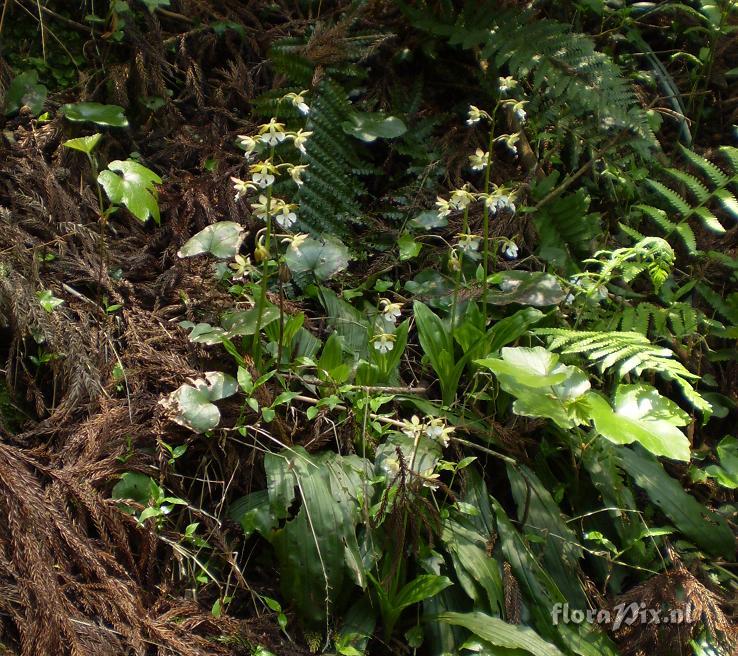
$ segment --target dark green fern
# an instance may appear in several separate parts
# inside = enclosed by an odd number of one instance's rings
[[[342,87],[330,79],[325,77],[314,92],[307,129],[313,133],[307,143],[305,161],[309,166],[298,196],[300,207],[300,227],[312,233],[326,233],[345,235],[350,231],[351,224],[357,222],[360,215],[359,198],[366,190],[357,175],[374,171],[367,165],[362,164],[357,154],[354,140],[339,128],[348,118],[351,106]]]
[[[652,220],[663,230],[667,238],[672,235],[677,235],[691,255],[697,251],[697,240],[691,224],[696,218],[707,230],[721,235],[726,229],[716,213],[720,210],[738,221],[738,201],[731,187],[738,185],[738,148],[726,147],[718,149],[725,162],[720,166],[688,149],[681,146],[682,155],[694,173],[675,168],[665,168],[664,172],[668,178],[666,183],[649,178],[646,183],[653,193],[653,203],[635,205],[634,209]]]
[[[554,20],[539,18],[527,10],[501,9],[498,2],[478,2],[468,0],[461,12],[436,14],[423,2],[421,7],[405,8],[416,26],[447,38],[451,45],[477,50],[481,59],[493,62],[498,70],[506,68],[515,79],[528,82],[532,91],[529,95],[531,112],[543,122],[562,126],[570,119],[576,118],[588,128],[591,141],[593,127],[599,133],[623,135],[622,140],[641,150],[656,143],[645,112],[640,105],[630,83],[610,57],[597,51],[592,38],[571,31],[571,26]]]
[[[552,249],[563,250],[570,255],[581,255],[591,252],[592,245],[596,237],[601,234],[600,217],[599,213],[588,213],[590,198],[583,189],[577,192],[559,197],[540,208],[532,217],[540,238],[539,251],[544,259],[551,259],[546,253],[553,253]]]

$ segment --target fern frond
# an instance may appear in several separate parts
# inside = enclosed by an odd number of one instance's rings
[[[687,215],[690,213],[691,207],[679,194],[658,181],[648,179],[647,184],[660,195],[662,199],[668,203],[676,212],[682,215]]]
[[[601,133],[620,131],[630,133],[632,146],[637,143],[655,145],[655,140],[646,116],[630,84],[610,57],[596,50],[593,40],[585,35],[572,32],[570,25],[534,15],[530,10],[512,9],[500,10],[499,3],[466,0],[461,11],[456,13],[442,3],[439,13],[427,3],[403,4],[403,8],[417,27],[448,38],[449,42],[462,48],[478,50],[481,59],[494,61],[497,68],[507,67],[515,79],[528,81],[532,88],[530,101],[536,115],[545,121],[560,124],[567,114],[587,123],[590,139],[592,128]]]
[[[721,169],[711,162],[688,148],[681,146],[680,150],[682,154],[692,166],[700,171],[711,183],[713,187],[722,187],[726,185],[730,179]]]
[[[669,175],[685,186],[695,198],[698,203],[703,203],[709,198],[710,194],[706,186],[697,178],[678,169],[669,168],[665,170]]]
[[[586,214],[591,200],[583,190],[579,190],[575,193],[562,196],[549,203],[539,210],[534,219],[534,223],[539,234],[541,247],[555,247],[567,249],[574,253],[583,253],[590,252],[592,242],[600,232],[600,215],[596,213]]]
[[[664,170],[677,185],[682,187],[692,196],[691,200],[676,186],[672,187],[654,179],[647,179],[646,184],[655,194],[654,204],[638,204],[633,207],[653,220],[668,235],[675,234],[681,238],[690,255],[697,251],[697,241],[694,231],[689,224],[690,219],[697,218],[706,229],[717,234],[723,233],[727,230],[714,211],[718,207],[738,221],[738,200],[729,187],[738,183],[738,149],[724,146],[720,151],[730,163],[730,171],[725,170],[704,157],[682,146],[681,151],[687,163],[702,176],[702,179],[693,174],[674,168]]]
[[[550,338],[548,348],[553,351],[558,351],[565,355],[583,355],[602,373],[612,369],[617,377],[621,378],[630,373],[640,376],[644,371],[652,370],[665,378],[674,382],[683,390],[687,399],[698,409],[709,412],[711,407],[694,389],[691,382],[700,377],[690,372],[680,361],[674,359],[674,353],[669,349],[655,345],[641,332],[614,332],[582,331],[551,328],[533,330],[534,334]]]
[[[360,214],[358,199],[366,190],[356,176],[356,172],[364,166],[358,156],[351,138],[340,129],[341,124],[347,120],[351,107],[342,86],[325,76],[314,92],[307,129],[313,133],[306,145],[305,161],[308,166],[299,194],[301,228],[314,234],[328,233],[345,236]]]

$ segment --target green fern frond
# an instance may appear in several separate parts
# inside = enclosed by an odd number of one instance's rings
[[[710,412],[710,406],[694,389],[691,382],[700,377],[692,373],[680,362],[674,358],[674,353],[669,349],[652,344],[646,336],[639,332],[613,332],[583,331],[551,328],[533,330],[534,334],[550,338],[548,348],[566,355],[583,355],[602,373],[612,368],[619,379],[630,373],[639,376],[645,371],[654,371],[665,378],[674,382],[680,387],[691,404],[702,411]]]
[[[723,187],[729,182],[730,178],[718,167],[710,161],[691,150],[682,146],[680,150],[685,159],[695,168],[699,170],[711,183],[713,187]]]
[[[342,86],[325,76],[314,93],[307,129],[313,133],[306,145],[305,161],[308,166],[299,194],[301,228],[315,234],[327,233],[341,235],[346,235],[360,214],[358,199],[366,190],[356,176],[358,171],[366,167],[359,158],[351,138],[340,129],[341,124],[348,120],[351,107]]]
[[[276,72],[281,74],[303,89],[310,85],[314,72],[314,64],[304,57],[305,40],[301,38],[291,37],[282,39],[273,43],[269,51],[269,59]]]
[[[704,321],[704,315],[688,303],[680,302],[674,302],[668,307],[660,307],[654,304],[645,302],[636,306],[626,305],[623,309],[608,320],[607,325],[603,325],[602,329],[609,328],[625,332],[637,332],[647,337],[651,334],[659,336],[670,335],[679,340],[695,335]]]
[[[669,175],[685,186],[695,198],[698,203],[703,203],[708,199],[710,194],[708,188],[697,178],[678,169],[669,168],[665,170]]]
[[[507,67],[511,75],[520,81],[527,80],[533,89],[530,100],[534,113],[544,121],[560,123],[567,114],[586,122],[590,136],[593,126],[599,132],[621,131],[631,133],[631,145],[656,144],[646,116],[630,84],[610,57],[597,51],[591,37],[571,31],[571,25],[536,16],[531,11],[518,9],[500,10],[499,3],[467,0],[460,12],[455,13],[447,6],[436,13],[429,3],[403,4],[403,8],[417,27],[448,38],[449,42],[462,48],[478,50],[482,60],[492,60],[497,68]]]
[[[600,215],[596,213],[586,213],[589,207],[590,199],[583,190],[579,190],[575,193],[562,196],[542,207],[536,214],[533,220],[539,234],[541,248],[552,247],[564,248],[575,254],[590,252],[593,241],[601,231],[600,222]]]
[[[707,230],[717,234],[723,233],[727,230],[715,212],[718,207],[738,221],[738,200],[729,186],[738,184],[738,149],[727,147],[721,148],[720,152],[730,165],[730,171],[726,170],[700,155],[686,148],[680,148],[687,163],[703,177],[674,168],[664,170],[671,177],[670,186],[657,180],[647,179],[646,184],[654,193],[655,199],[653,204],[638,204],[633,207],[655,222],[664,231],[666,238],[673,233],[680,237],[690,254],[697,252],[697,240],[693,229],[689,223],[691,219],[697,218]]]
[[[660,182],[649,179],[646,182],[655,192],[659,194],[666,203],[671,206],[673,210],[682,215],[688,215],[691,209],[691,205],[683,199],[679,194]]]

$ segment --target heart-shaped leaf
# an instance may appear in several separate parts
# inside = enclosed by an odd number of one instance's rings
[[[337,238],[330,236],[324,236],[319,239],[307,238],[296,248],[289,247],[285,255],[285,261],[290,270],[294,273],[305,273],[312,272],[318,280],[325,280],[333,276],[346,268],[349,260],[347,247]]]
[[[204,433],[218,426],[220,419],[220,412],[213,402],[225,398],[234,394],[238,388],[236,379],[229,375],[219,372],[207,372],[204,379],[189,380],[191,384],[184,384],[159,402],[168,410],[171,419],[175,422],[192,430],[197,433]]]
[[[565,294],[556,278],[549,274],[542,272],[514,271],[505,271],[490,278],[490,282],[499,285],[501,291],[491,290],[487,293],[487,302],[496,305],[504,305],[512,303],[541,307],[558,304],[565,298]]]
[[[183,258],[205,253],[209,253],[220,259],[229,259],[237,254],[245,237],[244,227],[237,223],[229,221],[223,221],[208,226],[189,239],[178,252],[178,257]]]
[[[689,418],[673,401],[660,395],[654,387],[643,384],[634,385],[620,385],[617,389],[614,401],[614,410],[601,395],[593,393],[588,394],[586,399],[590,415],[598,433],[614,443],[623,444],[638,442],[645,448],[656,455],[689,462],[690,456],[690,442],[678,427],[688,424]]]
[[[566,380],[571,374],[574,368],[558,364],[559,356],[542,347],[524,348],[514,348],[506,347],[501,350],[502,358],[490,358],[477,360],[476,363],[492,370],[500,378],[504,378],[500,382],[504,389],[509,378],[513,379],[511,383],[513,394],[516,385],[524,385],[528,387],[539,388],[559,384]]]
[[[124,108],[117,105],[110,105],[93,102],[79,102],[81,103],[66,104],[61,107],[61,111],[66,119],[76,122],[91,122],[100,125],[115,127],[128,127],[128,121],[124,113]]]
[[[40,304],[46,312],[51,313],[55,310],[54,309],[64,303],[63,299],[55,297],[50,290],[43,290],[41,291],[35,292]]]
[[[84,153],[88,155],[94,151],[102,136],[99,132],[95,134],[83,137],[74,138],[63,142],[64,146]]]
[[[405,124],[398,118],[380,113],[354,112],[348,121],[342,123],[342,128],[346,134],[348,134],[366,142],[372,142],[379,138],[385,138],[389,139],[399,137],[407,131]]]
[[[47,95],[47,87],[42,84],[38,83],[38,71],[32,70],[20,74],[13,79],[7,90],[4,110],[6,115],[10,115],[16,113],[20,108],[25,106],[29,108],[34,115],[41,114]]]
[[[538,417],[547,417],[555,421],[560,427],[569,428],[585,422],[589,418],[586,409],[581,404],[582,397],[590,388],[590,383],[586,374],[580,368],[560,364],[558,356],[542,347],[526,348],[507,348],[501,350],[502,358],[488,358],[474,361],[479,365],[491,369],[495,374],[502,389],[516,397],[513,407],[515,413],[523,416]]]
[[[440,216],[438,212],[433,210],[426,210],[419,214],[410,221],[411,226],[428,230],[435,228],[444,227],[449,223],[445,216]]]
[[[122,475],[120,481],[112,488],[112,499],[130,499],[144,505],[148,504],[148,501],[158,499],[162,492],[161,489],[152,478],[143,474],[136,472],[127,472]]]
[[[103,171],[98,175],[98,180],[112,203],[124,205],[135,217],[144,223],[151,215],[158,224],[160,220],[156,189],[153,184],[161,184],[162,180],[158,175],[146,167],[132,160],[115,160],[108,165],[108,170]]]

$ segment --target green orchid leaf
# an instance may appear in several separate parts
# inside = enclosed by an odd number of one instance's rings
[[[146,167],[132,160],[115,160],[108,165],[108,170],[102,171],[98,177],[98,181],[103,188],[112,203],[124,205],[135,217],[144,223],[151,215],[157,224],[160,222],[160,217],[155,184],[161,184],[162,180],[158,175]]]
[[[228,259],[234,257],[239,251],[246,234],[244,227],[233,221],[223,221],[208,226],[189,239],[178,251],[178,257],[185,258],[205,253],[209,253],[220,259]]]
[[[290,246],[285,254],[285,261],[290,270],[294,273],[311,273],[320,281],[328,279],[347,268],[349,260],[348,248],[337,238],[332,236],[324,236],[318,239],[307,238],[296,248]]]
[[[660,395],[656,388],[643,384],[617,386],[613,409],[602,396],[593,392],[587,395],[586,401],[596,430],[604,437],[617,444],[626,444],[637,442],[656,455],[663,456],[678,460],[690,461],[690,441],[678,427],[688,424],[689,417],[672,401]]]
[[[255,307],[244,311],[233,311],[225,314],[222,321],[222,325],[226,332],[226,337],[253,335],[257,329],[257,323],[262,329],[266,326],[279,319],[280,313],[278,306],[267,304],[261,312],[260,323],[259,322],[259,308]]]
[[[247,538],[256,532],[264,536],[268,539],[271,533],[278,525],[278,519],[271,510],[268,492],[264,490],[259,490],[238,499],[231,504],[228,514],[231,519],[240,523]]]
[[[38,72],[34,70],[30,70],[19,74],[12,80],[6,91],[4,113],[8,116],[12,115],[19,111],[24,106],[29,108],[34,116],[38,116],[43,110],[48,91],[47,87],[38,82]]]
[[[431,574],[425,574],[417,577],[405,585],[401,589],[393,600],[393,606],[398,611],[435,596],[445,589],[453,584],[448,577]]]
[[[99,125],[115,127],[127,127],[129,123],[125,115],[123,107],[116,105],[109,105],[92,102],[79,102],[81,103],[67,104],[63,105],[60,110],[66,119],[76,122],[91,122]]]
[[[403,122],[398,118],[393,116],[387,116],[381,113],[354,112],[348,121],[342,123],[342,128],[344,132],[361,140],[367,142],[372,142],[379,138],[392,139],[400,136],[406,132],[407,128]]]
[[[542,272],[531,272],[514,270],[499,273],[489,278],[490,283],[498,285],[500,290],[490,290],[487,294],[487,302],[496,305],[505,305],[513,303],[538,307],[542,307],[559,304],[565,299],[565,293],[555,276]]]
[[[720,465],[711,465],[705,468],[705,473],[709,476],[713,478],[722,486],[729,489],[734,489],[738,488],[738,440],[731,436],[726,436],[720,442],[717,447],[717,453],[720,461]]]
[[[619,447],[618,452],[621,467],[633,478],[636,485],[644,490],[652,501],[674,524],[680,531],[694,543],[712,554],[719,554],[734,562],[736,549],[735,537],[730,527],[721,515],[705,507],[684,490],[681,483],[667,474],[663,466],[655,457],[641,449],[630,447]]]
[[[441,613],[436,617],[437,621],[464,627],[479,637],[493,645],[507,649],[524,650],[528,653],[537,656],[563,656],[562,652],[553,644],[540,637],[533,629],[520,625],[509,624],[499,618],[478,611],[469,613],[449,612]]]
[[[217,427],[220,421],[220,412],[213,402],[233,395],[238,389],[236,379],[229,375],[219,372],[207,372],[204,379],[191,380],[189,384],[184,384],[159,402],[164,407],[173,421],[192,430],[197,433],[203,433]]]

